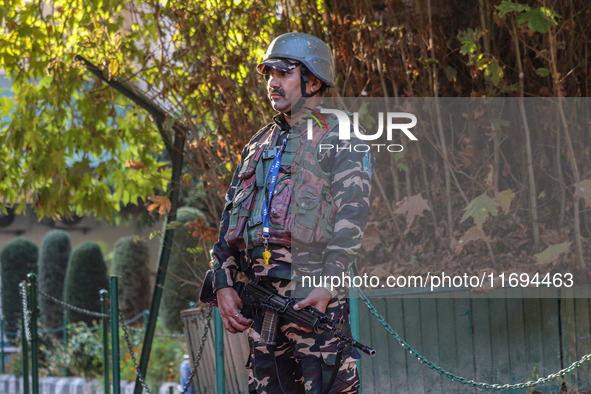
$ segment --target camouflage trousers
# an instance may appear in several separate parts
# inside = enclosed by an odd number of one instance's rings
[[[250,350],[251,354],[247,367],[249,371],[249,392],[254,393],[322,393],[331,378],[337,356],[337,350],[338,340],[328,333],[324,332],[319,334],[304,332],[292,323],[280,321],[276,339],[276,345],[272,346],[259,343],[262,322],[255,318],[255,322],[249,331]],[[359,378],[355,362],[360,357],[356,350],[349,348],[344,349],[339,371],[329,393],[359,393]],[[334,319],[343,316],[348,324],[347,300],[333,298],[328,305],[326,312]],[[278,279],[265,281],[274,287],[280,295],[289,296],[295,285],[294,281]],[[344,332],[350,336],[350,332]]]

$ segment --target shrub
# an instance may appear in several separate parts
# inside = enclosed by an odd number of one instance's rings
[[[108,289],[107,268],[100,248],[96,243],[90,242],[85,242],[74,249],[71,254],[66,273],[65,287],[64,292],[64,301],[69,304],[88,310],[95,312],[100,312],[101,308],[99,293],[100,289]],[[89,323],[96,319],[95,317],[68,309],[67,314],[68,322],[84,322]]]
[[[183,355],[187,353],[185,341],[181,339],[173,337],[169,333],[162,331],[160,323],[158,321],[151,349],[150,365],[147,380],[148,385],[153,388],[157,387],[165,382],[180,382],[180,365],[183,360]],[[136,372],[132,358],[125,340],[122,340],[120,348],[121,358],[121,380],[133,381],[136,377]],[[136,360],[139,360],[140,357],[145,329],[140,325],[130,332],[130,340]],[[123,332],[119,335],[123,338]]]
[[[128,319],[135,316],[150,307],[151,296],[150,285],[149,253],[145,242],[135,239],[135,237],[127,237],[119,240],[115,246],[113,254],[112,267],[112,271],[114,275],[120,276],[118,288],[119,292],[119,308],[124,317]]]
[[[102,378],[104,365],[102,339],[103,335],[100,324],[89,325],[81,322],[68,325],[69,342],[66,349],[61,341],[51,337],[52,342],[40,347],[40,359],[48,361],[39,364],[42,375],[61,376],[67,367],[71,375],[84,377],[88,379]],[[153,341],[147,382],[150,387],[155,388],[167,381],[173,381],[178,382],[180,379],[179,368],[186,350],[185,342],[162,331],[160,323],[158,323]],[[132,381],[136,379],[136,371],[123,330],[120,326],[119,334],[120,338],[120,364],[121,380]],[[139,361],[145,328],[139,325],[134,328],[127,327],[134,357]],[[12,358],[20,363],[11,362],[14,373],[18,373],[22,376],[21,354],[19,352]]]
[[[189,207],[181,207],[177,212],[177,222],[182,223],[175,230],[173,243],[166,276],[162,300],[162,308],[160,314],[164,326],[167,330],[174,331],[182,331],[182,321],[180,317],[180,311],[189,308],[190,302],[196,302],[198,297],[197,290],[195,283],[199,283],[199,278],[196,277],[200,271],[194,255],[188,249],[194,249],[197,244],[197,240],[192,236],[191,232],[186,224],[197,219],[198,215],[194,209]]]
[[[17,238],[7,243],[2,250],[0,257],[2,273],[1,285],[2,291],[1,299],[3,315],[4,315],[5,329],[12,332],[18,331],[20,327],[21,305],[21,301],[19,283],[26,278],[28,273],[37,271],[38,251],[38,247],[31,241],[25,238]]]
[[[71,251],[71,242],[69,234],[65,231],[61,230],[53,230],[46,234],[42,241],[40,254],[39,267],[39,291],[58,299],[62,299],[64,292],[64,283],[69,259]],[[46,328],[55,328],[62,325],[63,315],[63,308],[59,305],[40,294],[39,297],[40,317],[40,321]]]

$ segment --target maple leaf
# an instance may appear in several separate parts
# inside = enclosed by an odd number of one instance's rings
[[[538,264],[546,264],[556,262],[559,257],[563,254],[568,252],[570,248],[571,242],[566,242],[558,244],[552,245],[547,248],[543,251],[539,253],[534,255]]]
[[[472,200],[465,209],[465,213],[462,217],[460,222],[464,222],[466,220],[470,217],[473,218],[476,225],[481,228],[485,220],[490,216],[496,216],[498,211],[499,203],[488,196],[485,193],[477,197]]]
[[[171,207],[171,203],[168,197],[169,196],[154,196],[149,198],[149,200],[153,202],[147,208],[150,212],[155,210],[158,209],[158,213],[163,217],[166,213],[170,212]]]
[[[587,179],[585,180],[584,180],[574,184],[575,188],[575,191],[574,196],[579,198],[583,198],[588,206],[591,207],[591,179]]]
[[[495,197],[495,199],[500,205],[500,206],[505,214],[508,214],[513,197],[514,199],[515,193],[510,189],[508,189],[498,193]]]
[[[430,211],[430,208],[427,202],[420,193],[409,197],[405,197],[402,201],[397,204],[398,208],[393,212],[396,214],[401,214],[406,216],[407,229],[410,228],[414,220],[418,216],[423,216],[423,211]]]
[[[132,160],[127,160],[125,164],[125,166],[126,168],[141,169],[145,168],[145,166],[141,160],[136,161]]]
[[[218,232],[217,228],[213,228],[207,225],[207,221],[202,217],[187,223],[187,224],[191,231],[194,238],[200,238],[202,242],[207,242],[211,243],[217,241],[218,237]]]
[[[481,227],[477,226],[474,226],[465,232],[464,236],[460,239],[455,247],[456,251],[460,250],[463,247],[470,242],[479,241],[490,241],[490,238],[483,232]]]

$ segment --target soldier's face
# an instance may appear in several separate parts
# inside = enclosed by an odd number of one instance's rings
[[[293,103],[297,102],[298,99],[302,97],[300,83],[301,83],[300,72],[300,66],[293,69],[294,70],[285,71],[269,68],[269,72],[267,76],[267,80],[268,96],[274,109],[279,112],[284,113],[289,112]]]

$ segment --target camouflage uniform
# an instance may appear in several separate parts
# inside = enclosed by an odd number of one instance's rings
[[[272,124],[268,125],[256,134],[242,152],[241,162],[235,173],[230,187],[226,195],[226,205],[221,220],[219,238],[212,251],[214,266],[214,290],[233,285],[237,271],[243,271],[249,279],[267,280],[281,295],[293,296],[298,283],[294,278],[304,274],[337,275],[348,272],[361,246],[361,242],[369,211],[370,180],[373,157],[368,152],[356,152],[350,147],[359,141],[342,141],[338,139],[338,128],[332,123],[322,142],[340,149],[316,150],[315,162],[328,177],[336,214],[332,224],[332,238],[322,247],[315,250],[293,249],[297,256],[292,256],[292,248],[285,245],[269,244],[271,258],[269,264],[264,264],[262,254],[264,248],[253,241],[255,247],[242,251],[234,244],[230,246],[226,240],[233,203],[240,185],[239,175],[244,169],[244,163],[250,148],[271,131],[280,134],[276,144],[281,144],[288,133],[299,133],[305,136],[306,130],[302,125],[291,128],[285,121],[282,115],[277,115]],[[281,324],[277,338],[278,344],[273,348],[258,343],[261,322],[256,320],[250,330],[251,357],[247,366],[251,368],[249,387],[252,392],[273,393],[285,391],[292,393],[320,393],[331,376],[336,357],[338,341],[329,334],[304,333],[292,324]],[[335,393],[358,392],[359,382],[355,361],[360,356],[355,349],[345,348],[340,369],[331,391]],[[349,334],[347,300],[343,298],[332,298],[325,312],[335,318],[344,317],[346,322],[343,332]]]

